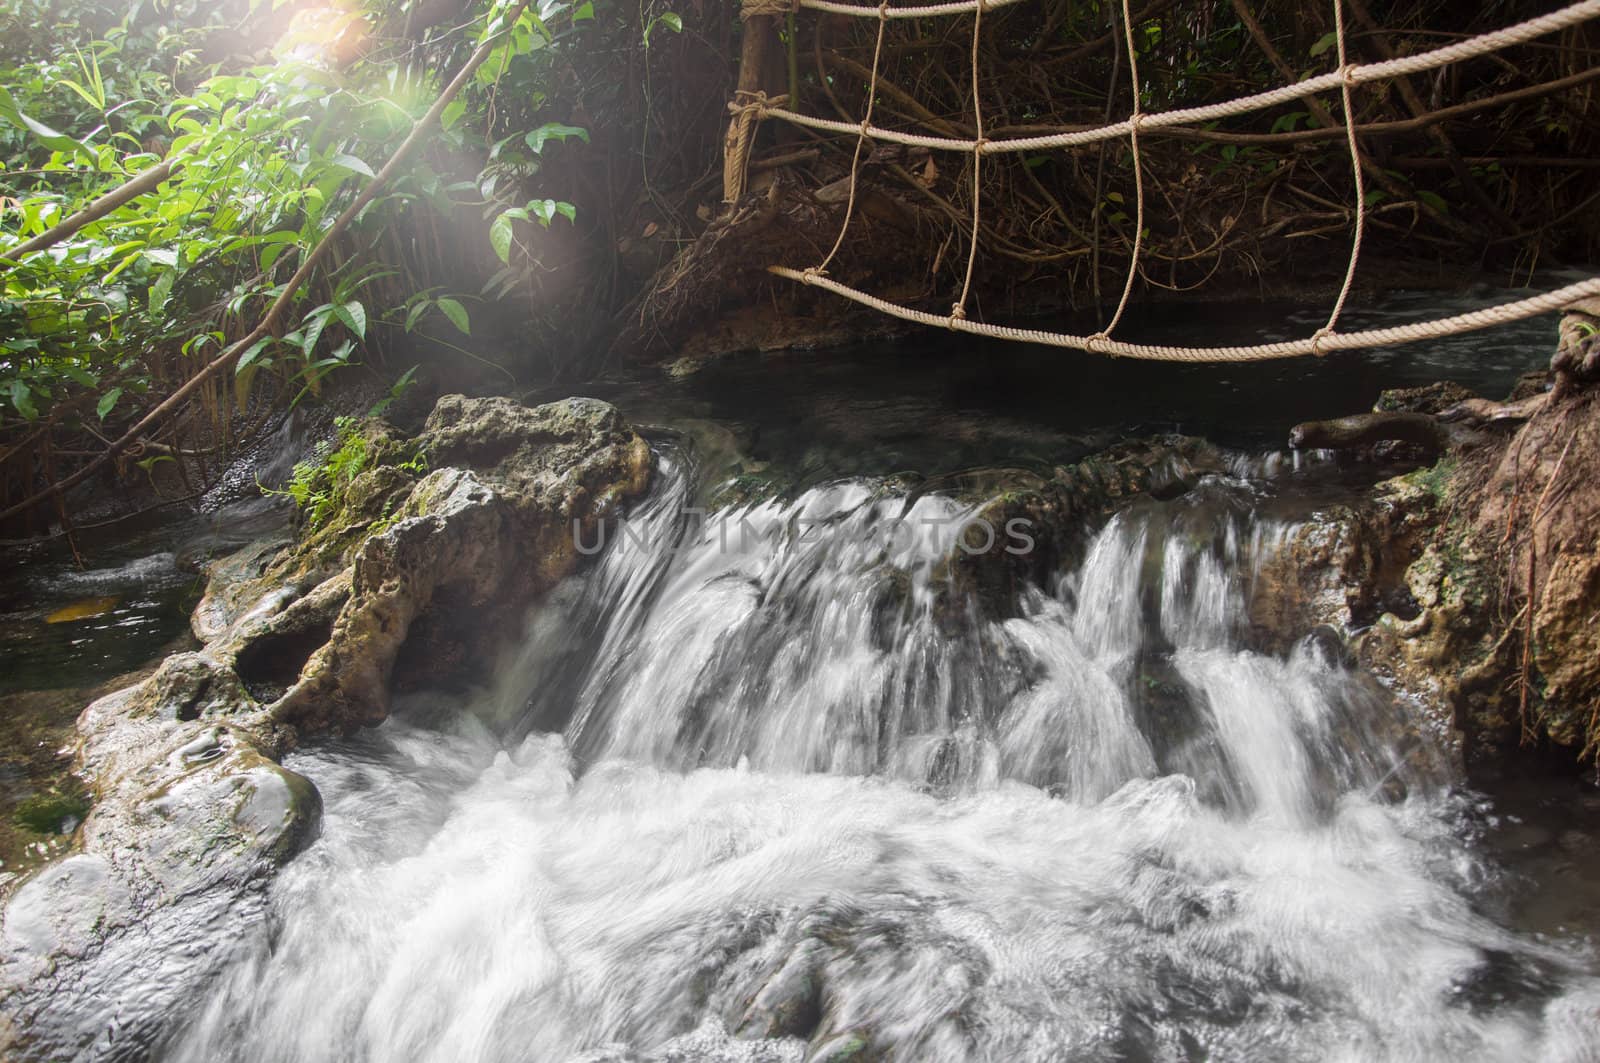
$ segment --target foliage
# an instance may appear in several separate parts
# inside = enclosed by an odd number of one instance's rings
[[[497,101],[511,91],[539,101],[558,37],[593,17],[593,5],[535,4],[505,33],[506,0],[471,4],[465,18],[402,37],[417,4],[368,0],[365,6],[295,12],[274,0],[67,5],[59,0],[11,0],[4,27],[17,31],[0,56],[0,252],[40,235],[125,181],[165,161],[175,168],[157,189],[97,219],[48,249],[0,262],[0,432],[26,440],[45,433],[115,434],[252,327],[297,267],[438,94],[447,75],[481,39],[501,40],[473,90],[449,109],[439,143],[362,212],[323,276],[295,292],[289,325],[237,358],[229,405],[244,414],[259,397],[297,401],[318,391],[327,374],[382,351],[388,335],[428,337],[430,321],[470,335],[469,293],[421,281],[434,267],[470,284],[472,274],[435,265],[440,217],[454,226],[461,210],[483,213],[487,234],[474,252],[486,268],[499,257],[495,291],[515,286],[537,267],[518,225],[577,219],[577,208],[563,199],[525,196],[540,159],[563,144],[588,142],[587,130],[563,121],[528,121],[515,136],[491,137]],[[395,233],[434,233],[434,246]],[[414,249],[411,256],[384,253],[395,244]]]
[[[313,459],[295,464],[288,483],[281,489],[262,488],[264,493],[289,498],[302,513],[308,530],[315,531],[343,507],[349,485],[377,460],[375,449],[360,420],[342,416],[335,421],[336,435],[333,443],[320,445]],[[394,466],[405,472],[420,474],[427,471],[428,465],[425,452],[418,450]]]

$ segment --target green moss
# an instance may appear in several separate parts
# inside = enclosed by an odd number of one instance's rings
[[[1432,466],[1418,470],[1406,475],[1404,479],[1428,492],[1437,501],[1442,502],[1447,499],[1451,489],[1452,480],[1457,467],[1457,460],[1452,456],[1445,456]]]
[[[68,833],[87,815],[91,803],[81,794],[42,793],[28,798],[19,803],[13,814],[13,819],[18,826],[38,834],[59,834]]]

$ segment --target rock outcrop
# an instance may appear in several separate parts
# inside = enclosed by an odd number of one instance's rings
[[[1585,365],[1586,354],[1564,328],[1564,343],[1551,377],[1566,384],[1547,393],[1520,385],[1506,404],[1462,399],[1438,416],[1465,409],[1488,431],[1442,455],[1433,465],[1378,484],[1361,504],[1334,508],[1300,529],[1262,585],[1256,609],[1270,627],[1289,614],[1299,623],[1331,623],[1353,637],[1357,659],[1400,691],[1446,715],[1463,738],[1468,764],[1494,769],[1518,749],[1533,748],[1572,758],[1596,755],[1600,718],[1600,493],[1591,488],[1600,473],[1600,392],[1562,365]]]
[[[410,669],[411,680],[445,681],[514,630],[529,601],[546,592],[580,562],[576,537],[644,491],[652,468],[649,447],[607,403],[575,398],[530,409],[506,399],[441,398],[420,437],[408,447],[383,426],[365,428],[376,460],[349,481],[330,516],[293,547],[253,546],[212,566],[210,586],[191,623],[204,648],[171,656],[147,680],[94,702],[80,716],[78,765],[96,800],[80,836],[80,851],[21,884],[5,908],[0,950],[0,1054],[8,1059],[111,1058],[152,1035],[151,1024],[206,971],[206,964],[185,965],[184,975],[167,974],[158,957],[179,946],[222,954],[242,923],[261,915],[270,874],[316,835],[321,803],[313,783],[277,762],[303,735],[351,731],[386,717],[399,655],[438,661],[437,669]]]
[[[1204,475],[1222,472],[1226,464],[1220,450],[1200,438],[1173,435],[1129,440],[1091,455],[1074,464],[1055,467],[1049,474],[1021,469],[990,469],[943,478],[934,485],[976,505],[965,529],[971,542],[951,552],[947,561],[954,598],[974,595],[987,612],[1002,614],[1013,607],[1025,586],[1046,586],[1052,573],[1075,567],[1096,527],[1114,509],[1141,495],[1162,499],[1176,497],[1194,487]]]

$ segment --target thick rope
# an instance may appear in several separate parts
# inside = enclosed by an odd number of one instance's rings
[[[888,9],[887,0],[881,0],[879,7],[879,19],[871,69],[867,87],[868,93],[863,120],[860,124],[851,165],[846,208],[843,220],[834,244],[821,263],[813,269],[816,274],[824,273],[843,245],[852,220],[857,194],[861,156],[868,138],[867,134],[877,93],[877,80],[883,43],[887,24],[886,13]]]
[[[1024,0],[962,0],[958,2],[919,6],[887,8],[885,16],[890,19],[909,19],[975,13],[981,7],[992,9],[1019,3]],[[800,7],[829,13],[864,17],[877,17],[877,9],[867,6],[834,2],[830,0],[799,0]]]
[[[742,20],[748,20],[754,17],[765,16],[781,17],[793,14],[799,6],[796,0],[742,0],[740,15]]]
[[[1132,98],[1129,136],[1134,172],[1136,200],[1135,232],[1126,279],[1117,307],[1110,320],[1094,338],[1098,341],[1107,339],[1120,321],[1128,304],[1138,273],[1144,228],[1145,204],[1142,160],[1138,136],[1142,122],[1141,87],[1129,0],[1122,0],[1122,17],[1129,67]]]
[[[1560,310],[1581,299],[1600,295],[1600,276],[1520,300],[1435,321],[1343,334],[1335,330],[1353,287],[1365,231],[1366,199],[1352,91],[1356,85],[1414,74],[1497,51],[1600,16],[1600,0],[1582,0],[1550,14],[1434,50],[1371,64],[1349,63],[1341,0],[1334,0],[1339,68],[1335,72],[1219,104],[1153,113],[1142,112],[1135,43],[1129,0],[1120,0],[1134,96],[1128,120],[1052,135],[991,141],[984,136],[979,85],[979,45],[983,12],[1017,0],[986,0],[911,8],[892,8],[883,0],[875,10],[823,0],[798,0],[801,7],[852,15],[875,14],[879,21],[865,117],[859,125],[801,115],[760,101],[760,112],[811,128],[857,134],[846,215],[836,243],[820,267],[799,271],[783,266],[768,266],[768,272],[820,288],[902,320],[980,336],[1142,359],[1198,363],[1255,361],[1415,342],[1460,334]],[[1139,139],[1141,130],[1211,122],[1311,96],[1338,87],[1357,198],[1351,251],[1343,282],[1327,323],[1307,339],[1241,346],[1198,348],[1126,343],[1109,338],[1125,311],[1138,270],[1144,223],[1144,191]],[[1090,337],[969,321],[964,313],[974,277],[981,222],[980,165],[984,154],[1046,150],[1100,142],[1128,135],[1136,182],[1136,230],[1129,270],[1118,306],[1106,328]],[[826,277],[823,271],[841,247],[853,213],[860,155],[868,137],[937,150],[967,151],[973,154],[973,205],[972,240],[961,295],[947,318],[892,303]],[[870,125],[885,25],[889,18],[973,12],[972,79],[976,140],[966,140],[895,132]]]
[[[985,9],[985,0],[979,0],[974,16],[971,50],[971,81],[975,128],[977,135],[972,161],[972,220],[969,251],[961,293],[951,310],[951,319],[964,319],[973,280],[981,233],[981,169],[982,155],[981,146],[985,139],[980,90],[980,47],[982,15]]]
[[[1347,64],[1343,69],[1270,90],[1221,103],[1140,115],[1141,131],[1210,122],[1269,108],[1333,90],[1429,71],[1459,61],[1479,57],[1600,17],[1600,0],[1581,0],[1552,13],[1430,51],[1369,64]],[[1127,136],[1134,127],[1131,119],[1094,128],[1033,137],[985,140],[981,145],[972,140],[920,135],[873,127],[865,131],[870,138],[930,149],[994,154],[1038,151],[1086,145]],[[766,114],[808,128],[837,133],[858,133],[859,125],[799,114],[783,108],[769,108]],[[953,5],[955,12],[976,10],[976,2]],[[841,4],[856,13],[876,14],[873,9]],[[802,0],[804,7],[817,7],[823,0]],[[888,18],[909,9],[888,9]]]
[[[735,100],[729,104],[729,111],[733,115],[726,138],[724,152],[724,178],[725,202],[733,203],[742,197],[747,183],[749,158],[760,119],[771,111],[773,107],[787,101],[787,96],[768,97],[765,92],[738,90],[735,94]]]
[[[1139,359],[1178,362],[1249,362],[1314,354],[1322,351],[1362,349],[1397,345],[1446,337],[1520,321],[1542,314],[1563,310],[1579,300],[1600,295],[1600,277],[1590,278],[1550,292],[1438,320],[1349,333],[1256,345],[1196,348],[1138,344],[1115,340],[998,325],[937,315],[892,303],[822,276],[781,266],[769,266],[767,272],[817,287],[899,319],[984,337],[1096,352]]]
[[[1351,78],[1344,76],[1341,86],[1343,116],[1352,168],[1356,204],[1351,252],[1341,287],[1327,322],[1313,337],[1315,354],[1325,354],[1327,339],[1334,335],[1340,317],[1354,285],[1360,252],[1364,237],[1366,217],[1366,197],[1362,162],[1356,131],[1356,121],[1353,108],[1353,88]],[[1349,74],[1342,0],[1334,0],[1335,28],[1340,74]]]

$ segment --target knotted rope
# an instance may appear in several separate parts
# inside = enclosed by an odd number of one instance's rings
[[[740,12],[741,19],[746,21],[752,18],[762,16],[786,16],[796,12],[800,5],[797,0],[743,0]]]
[[[738,93],[725,164],[725,185],[742,190],[753,126],[767,114],[807,128],[856,135],[845,216],[837,238],[820,265],[801,271],[777,265],[768,272],[821,288],[900,319],[976,335],[1138,358],[1186,362],[1249,361],[1412,342],[1454,335],[1558,310],[1580,299],[1600,295],[1600,277],[1502,305],[1439,320],[1345,334],[1336,329],[1353,287],[1366,226],[1366,194],[1353,100],[1355,86],[1415,74],[1484,55],[1600,17],[1600,0],[1580,0],[1557,11],[1436,49],[1367,65],[1349,62],[1342,0],[1334,0],[1337,71],[1221,103],[1159,112],[1143,112],[1129,0],[1120,0],[1133,92],[1131,112],[1126,121],[1038,136],[992,140],[985,135],[981,103],[979,65],[983,13],[1020,0],[979,0],[896,8],[881,0],[875,8],[826,0],[746,0],[745,13],[786,13],[795,7],[879,19],[865,113],[859,124],[812,117],[784,109],[784,97],[769,100],[761,93]],[[1351,249],[1343,281],[1327,322],[1307,339],[1241,346],[1193,348],[1128,343],[1110,338],[1128,306],[1142,251],[1145,207],[1141,131],[1201,124],[1269,108],[1334,89],[1340,92],[1356,198]],[[1136,203],[1135,232],[1127,277],[1116,309],[1105,328],[1089,337],[968,321],[965,310],[973,284],[981,221],[981,164],[987,154],[1029,152],[1094,144],[1127,135],[1134,165]],[[830,279],[824,273],[843,245],[854,213],[862,149],[869,138],[923,148],[971,153],[974,167],[971,243],[961,292],[947,317],[900,306]],[[889,19],[970,13],[975,15],[971,53],[975,139],[937,137],[882,129],[871,124],[886,23]]]
[[[724,178],[725,202],[733,202],[742,197],[747,183],[748,163],[756,129],[761,118],[787,101],[787,95],[769,97],[762,91],[738,90],[728,109],[733,116],[727,133],[724,154]]]

